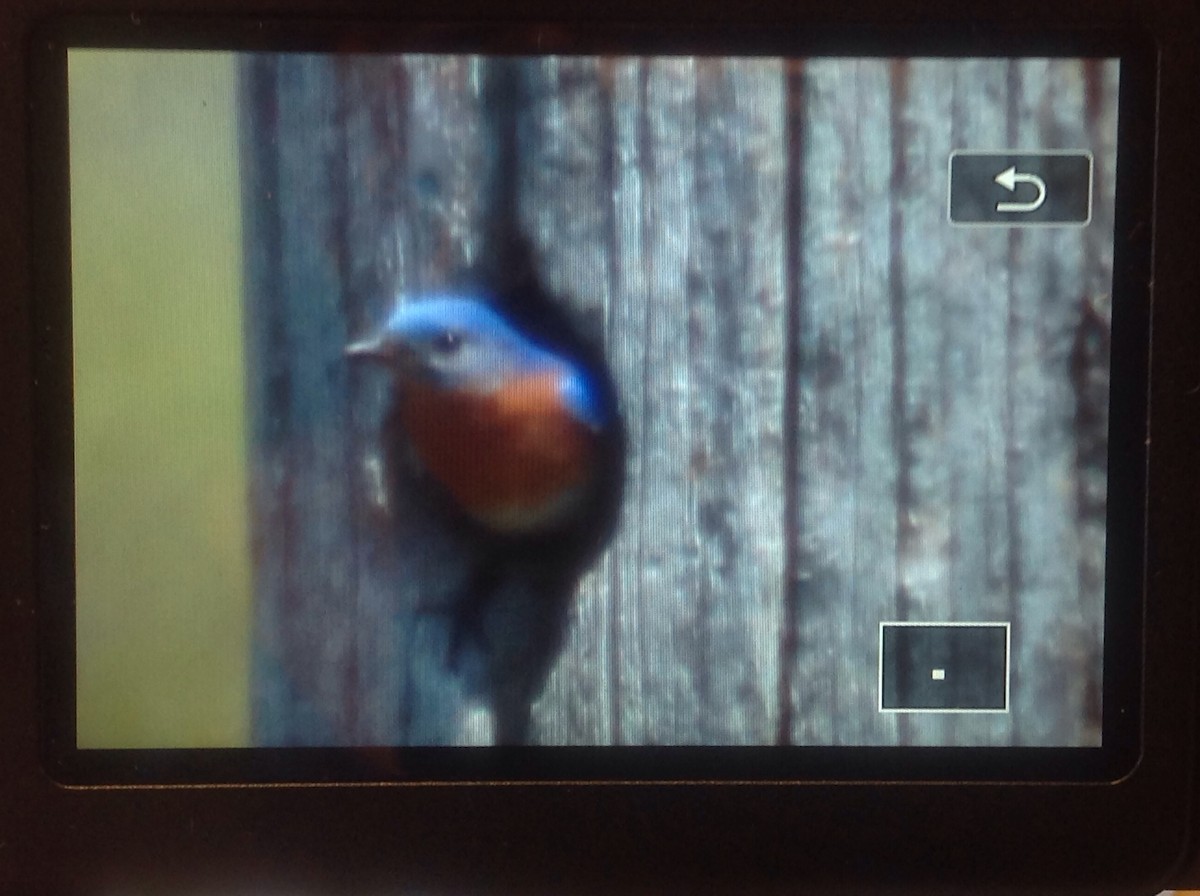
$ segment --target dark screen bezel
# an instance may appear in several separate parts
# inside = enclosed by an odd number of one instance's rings
[[[40,693],[42,764],[53,779],[67,785],[428,782],[845,782],[860,781],[1095,782],[1120,780],[1136,767],[1140,754],[1144,581],[1153,138],[1154,54],[1152,42],[1138,32],[1091,31],[1047,32],[973,27],[910,29],[819,29],[797,34],[757,26],[672,28],[669,33],[620,24],[512,23],[370,23],[194,18],[76,17],[44,23],[31,45],[35,303],[34,336]],[[382,52],[414,51],[516,53],[526,52],[719,53],[797,56],[1001,56],[1120,57],[1122,64],[1116,208],[1105,638],[1103,747],[1094,748],[809,747],[247,748],[237,749],[75,750],[73,548],[69,201],[66,128],[66,48],[89,47]]]

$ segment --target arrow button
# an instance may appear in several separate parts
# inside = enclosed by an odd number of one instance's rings
[[[1009,151],[955,150],[949,157],[948,215],[951,224],[969,226],[1083,226],[1089,222],[1091,213],[1092,157],[1088,150],[1029,152]]]

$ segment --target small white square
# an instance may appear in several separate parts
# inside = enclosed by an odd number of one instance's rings
[[[941,668],[935,668],[931,670],[931,680],[941,681],[945,679],[945,669]]]

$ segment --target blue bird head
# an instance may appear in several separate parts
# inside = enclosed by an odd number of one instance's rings
[[[422,382],[439,389],[487,392],[498,388],[511,377],[558,373],[562,399],[577,417],[597,429],[607,425],[612,415],[592,373],[581,363],[535,341],[485,301],[465,295],[436,295],[400,301],[381,329],[372,336],[347,346],[344,353],[351,358],[365,358],[386,364],[401,382]]]

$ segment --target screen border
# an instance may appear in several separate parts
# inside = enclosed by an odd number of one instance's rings
[[[913,28],[820,28],[795,33],[764,26],[691,26],[648,32],[635,24],[474,22],[374,23],[161,17],[80,17],[45,22],[31,43],[32,183],[34,288],[33,321],[37,574],[42,760],[52,779],[69,786],[404,783],[831,782],[1114,782],[1133,772],[1141,756],[1141,706],[1144,641],[1151,248],[1152,244],[1155,51],[1147,36],[1135,30],[1036,30],[977,26]],[[66,118],[66,50],[71,47],[382,52],[408,51],[518,53],[535,48],[544,53],[725,53],[796,56],[1113,56],[1121,58],[1115,222],[1104,648],[1103,744],[1100,748],[932,747],[752,747],[292,748],[75,750],[73,520],[69,199]]]

